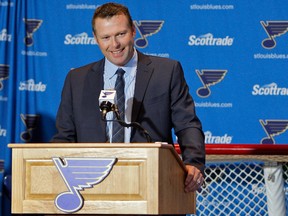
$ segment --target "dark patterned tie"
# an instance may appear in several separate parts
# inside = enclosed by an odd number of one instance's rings
[[[123,76],[125,72],[122,68],[120,68],[116,71],[117,77],[115,87],[117,98],[117,104],[121,120],[124,121],[125,121],[125,97],[124,90],[125,84]],[[117,122],[113,122],[113,128],[112,139],[112,143],[123,143],[124,141],[124,127],[122,126]]]

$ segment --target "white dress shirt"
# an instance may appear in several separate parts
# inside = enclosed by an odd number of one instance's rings
[[[132,110],[134,93],[136,77],[138,57],[136,50],[134,50],[134,54],[130,61],[129,61],[125,66],[121,67],[125,72],[124,76],[125,86],[125,91],[124,89],[125,97],[125,117],[124,121],[129,124],[131,121]],[[113,64],[106,58],[105,57],[104,76],[104,88],[105,90],[109,90],[114,89],[115,84],[117,76],[115,73],[119,67]],[[108,137],[108,141],[111,142],[112,138],[112,129],[113,125],[111,121],[108,121],[107,124],[107,129],[106,127]],[[125,127],[125,131],[124,140],[125,143],[130,143],[131,132],[131,128],[129,128]],[[111,120],[113,117],[113,112],[109,112],[106,116],[107,120]]]

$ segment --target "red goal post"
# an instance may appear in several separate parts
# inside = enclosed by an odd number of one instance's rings
[[[258,159],[271,160],[281,162],[288,162],[288,144],[205,144],[206,154],[206,160],[219,160],[223,159],[227,160],[232,159],[230,160],[239,159]],[[180,155],[181,151],[178,144],[174,144],[176,150]]]

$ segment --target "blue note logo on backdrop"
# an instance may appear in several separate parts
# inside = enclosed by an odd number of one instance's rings
[[[268,38],[265,38],[262,42],[262,44],[263,48],[268,49],[272,49],[276,47],[276,42],[275,38],[279,37],[287,33],[288,29],[288,21],[266,21],[266,23],[263,21],[259,21],[266,32],[268,36]]]
[[[228,71],[227,70],[217,69],[206,69],[202,70],[196,70],[196,73],[198,76],[203,85],[203,87],[198,88],[196,92],[199,97],[203,98],[207,98],[211,95],[211,91],[210,87],[220,83],[221,82],[222,82]],[[232,108],[234,103],[230,102],[218,101],[208,101],[204,100],[206,101],[195,102],[195,106],[197,107],[204,108]],[[216,97],[213,98],[217,98],[217,95]]]
[[[253,87],[252,95],[257,96],[288,96],[288,88],[284,87],[279,87],[277,83],[273,82],[273,83],[263,85],[255,84]]]
[[[40,27],[43,21],[44,20],[32,19],[25,19],[24,17],[23,21],[25,24],[26,35],[24,39],[24,44],[25,42],[26,47],[32,47],[34,43],[34,39],[33,37],[35,33]],[[21,54],[27,56],[43,57],[47,57],[49,53],[45,52],[36,50],[23,50],[22,49]]]
[[[196,70],[196,72],[203,85],[203,87],[198,88],[197,93],[198,96],[203,98],[205,97],[209,97],[211,93],[210,87],[219,83],[223,80],[227,72],[227,70],[223,70],[215,69],[216,70],[208,69],[203,69],[205,70],[201,70],[201,72],[198,70]]]
[[[4,64],[0,64],[0,93],[1,91],[3,92],[5,85],[3,84],[5,84],[4,80],[7,80],[9,77],[9,69],[10,69],[9,65]],[[3,101],[7,102],[9,98],[4,95],[0,95],[0,102]]]
[[[0,32],[0,41],[4,41],[11,42],[12,40],[12,35],[7,33],[7,29],[2,29]]]
[[[226,36],[222,38],[220,37],[213,37],[215,36],[211,33],[206,33],[208,34],[201,35],[197,37],[196,35],[190,35],[188,43],[189,46],[232,46],[234,41],[234,38],[229,37],[231,36]]]
[[[4,87],[4,85],[3,81],[7,79],[8,79],[9,75],[9,65],[1,64],[0,65],[0,91],[2,91]]]
[[[134,24],[138,31],[140,35],[140,38],[136,38],[135,41],[135,46],[139,48],[144,48],[148,46],[148,42],[147,37],[152,35],[158,33],[162,27],[164,23],[164,21],[156,21],[146,20],[142,20],[138,22],[134,20]]]
[[[275,120],[271,119],[267,120],[263,120],[259,119],[260,123],[262,126],[264,130],[267,135],[268,136],[261,139],[261,144],[275,144],[275,142],[274,137],[279,135],[287,131],[288,127],[288,120]]]
[[[40,115],[34,114],[20,114],[21,119],[25,127],[25,131],[23,131],[20,135],[21,140],[25,142],[27,142],[31,141],[32,137],[32,131],[36,129],[38,127],[40,119]]]
[[[24,44],[25,42],[26,46],[32,46],[34,42],[33,35],[40,27],[43,21],[44,20],[30,19],[26,19],[24,18],[23,20],[25,24],[26,35],[24,39]]]

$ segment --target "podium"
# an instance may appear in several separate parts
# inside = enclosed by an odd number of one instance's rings
[[[77,214],[111,215],[124,214],[132,215],[139,214],[149,214],[153,215],[164,214],[195,214],[196,210],[196,193],[184,193],[184,181],[186,176],[185,167],[183,163],[172,145],[157,143],[133,143],[129,144],[93,143],[40,143],[38,144],[9,144],[8,147],[12,148],[12,213],[19,214],[67,214],[57,207],[55,199],[60,194],[64,192],[73,192],[69,185],[55,164],[55,158],[63,161],[63,171],[67,164],[65,164],[66,158],[82,160],[80,159],[110,159],[114,157],[115,161],[106,177],[99,183],[79,191],[83,201],[81,208],[75,212],[70,213]]]

